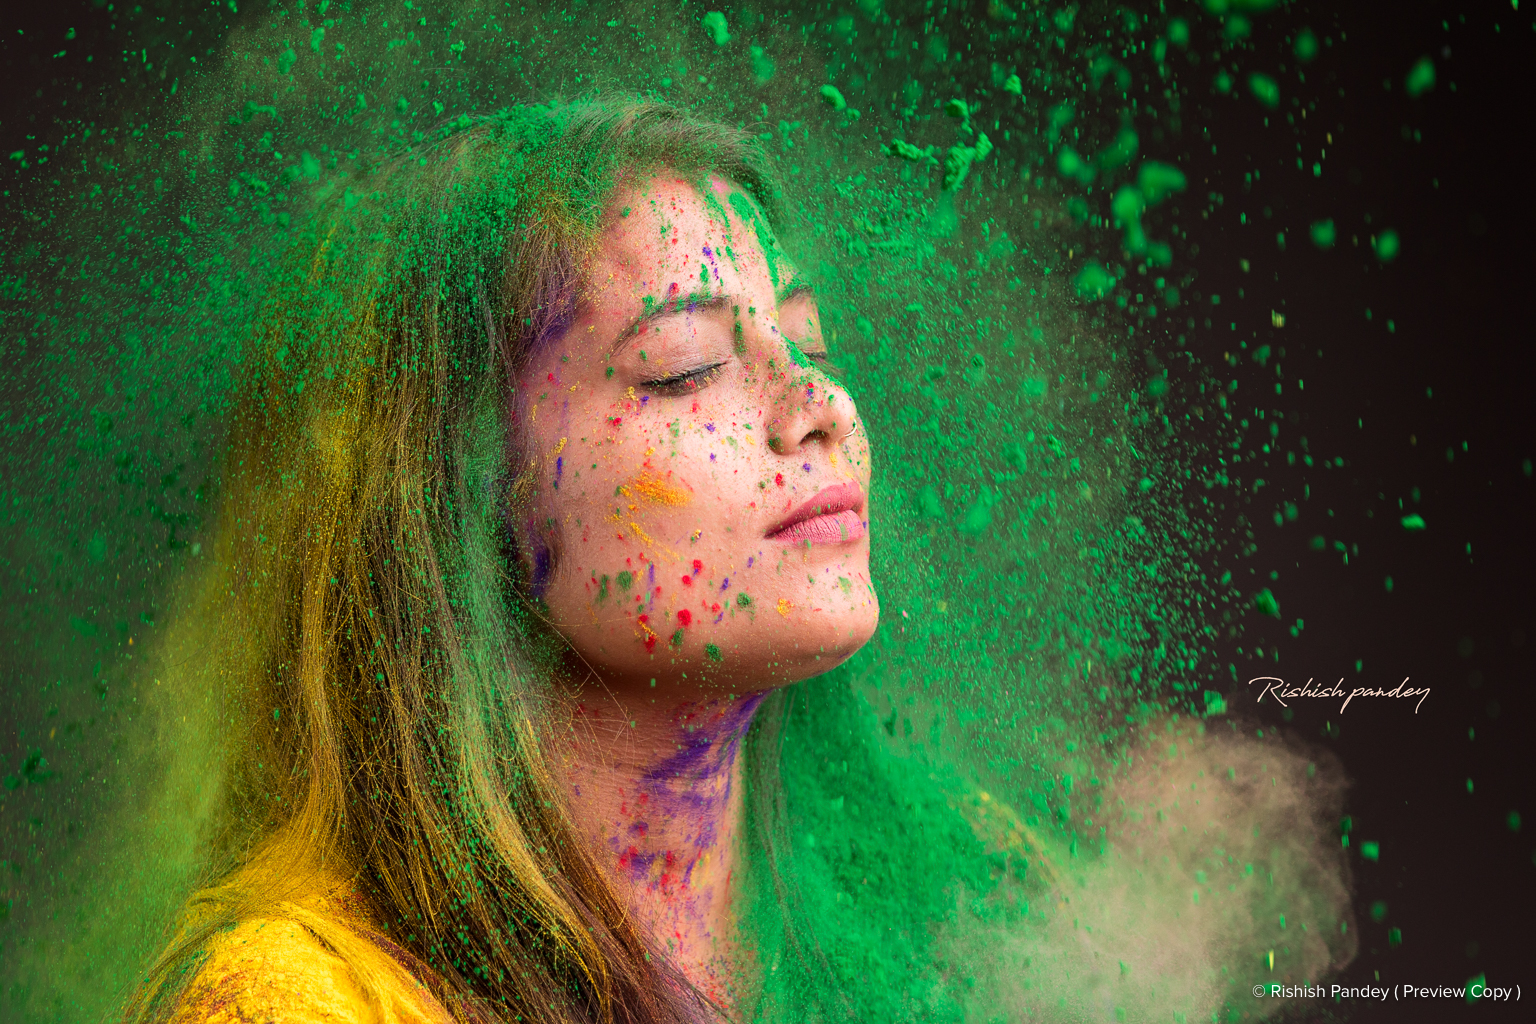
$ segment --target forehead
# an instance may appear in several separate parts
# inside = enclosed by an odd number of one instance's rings
[[[717,174],[693,180],[666,169],[649,173],[619,190],[607,213],[604,234],[605,251],[621,260],[668,261],[673,257],[697,257],[700,245],[727,247],[736,255],[766,256],[775,261],[783,261],[760,207],[741,186]]]

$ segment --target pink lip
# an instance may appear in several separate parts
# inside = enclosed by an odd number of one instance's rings
[[[861,519],[866,497],[858,485],[850,482],[827,487],[793,510],[766,533],[768,539],[794,544],[808,543],[838,543],[856,540],[867,535],[867,524]]]

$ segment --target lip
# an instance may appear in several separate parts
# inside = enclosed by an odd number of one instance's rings
[[[791,511],[764,534],[767,539],[797,544],[806,543],[837,543],[858,540],[867,534],[867,527],[862,518],[866,497],[857,483],[848,482],[827,487]]]

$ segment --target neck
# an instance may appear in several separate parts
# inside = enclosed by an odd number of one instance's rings
[[[742,743],[763,693],[684,702],[616,695],[593,688],[572,709],[571,728],[555,753],[555,764],[563,776],[576,825],[584,833],[619,894],[656,943],[704,994],[729,1007],[740,990],[734,940],[739,839],[744,821]]]

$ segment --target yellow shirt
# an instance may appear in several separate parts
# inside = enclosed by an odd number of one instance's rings
[[[383,1024],[382,1008],[364,992],[349,966],[326,948],[314,934],[295,921],[279,919],[261,919],[244,922],[212,941],[208,959],[184,994],[173,1019],[174,1024],[238,1022],[335,1022],[339,1024]]]
[[[366,937],[334,915],[296,910],[312,927],[286,916],[246,920],[210,940],[205,961],[184,991],[171,1018],[172,1024],[417,1024],[441,1024],[454,1020],[439,1001],[404,966],[410,955],[382,939]],[[338,944],[348,946],[349,958],[338,955]],[[316,929],[325,932],[331,942],[321,938]]]

